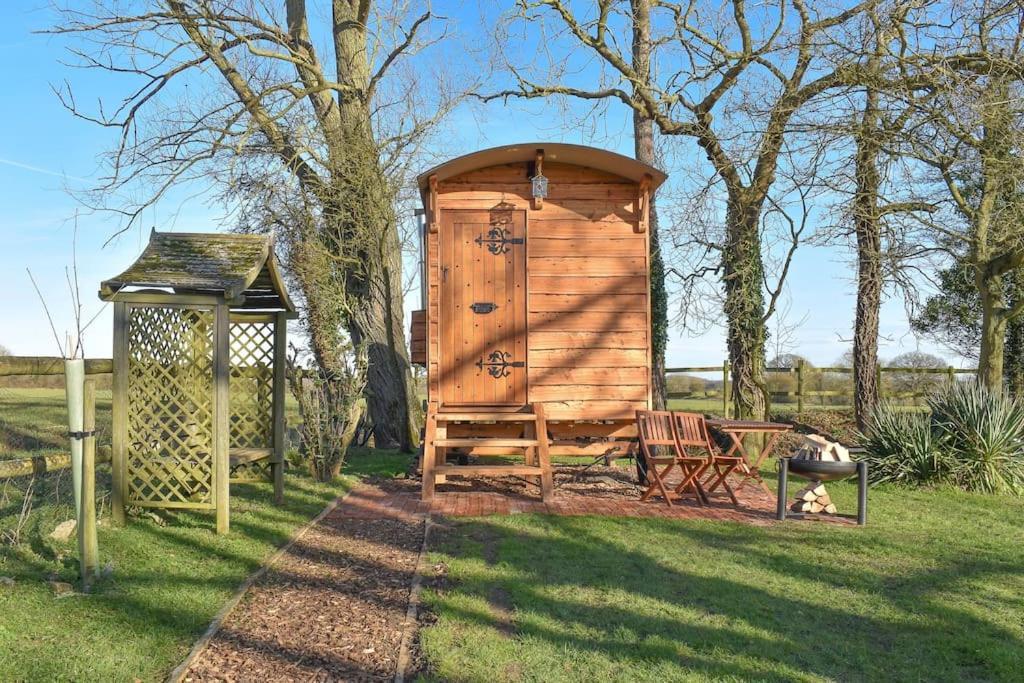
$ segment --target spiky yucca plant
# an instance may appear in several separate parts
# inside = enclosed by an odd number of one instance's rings
[[[949,484],[972,492],[1024,494],[1024,403],[1003,392],[995,392],[974,381],[955,383],[938,391],[928,399],[930,415],[906,412],[888,401],[879,406],[869,430],[862,437],[872,481],[917,485]]]
[[[992,493],[1024,493],[1024,404],[1004,391],[994,391],[977,382],[958,382],[938,392],[928,400],[933,428],[944,435],[944,449],[949,453],[947,478],[958,487],[968,490]]]
[[[860,439],[865,448],[870,480],[875,483],[921,484],[941,480],[946,469],[943,462],[942,434],[934,432],[928,414],[904,411],[891,402],[885,401],[879,407],[868,431]]]

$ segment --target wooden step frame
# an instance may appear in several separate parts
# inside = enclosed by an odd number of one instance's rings
[[[485,476],[519,475],[539,479],[542,500],[547,503],[553,498],[554,490],[550,458],[550,444],[543,404],[527,405],[522,411],[513,413],[463,410],[445,413],[440,412],[436,403],[429,403],[424,432],[424,448],[422,466],[422,501],[433,501],[437,483],[443,483],[448,475]],[[524,463],[509,465],[447,465],[448,448],[471,448],[475,446],[513,448],[523,450]],[[473,423],[504,422],[522,422],[524,432],[522,438],[447,438],[447,426],[448,422]]]

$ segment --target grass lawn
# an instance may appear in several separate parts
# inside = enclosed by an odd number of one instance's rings
[[[349,476],[331,485],[318,484],[296,473],[286,478],[286,501],[283,507],[272,506],[270,484],[232,486],[231,533],[221,538],[215,534],[213,513],[176,513],[163,526],[148,518],[132,519],[125,528],[99,527],[100,561],[113,563],[113,575],[99,583],[92,594],[56,597],[46,581],[52,573],[59,581],[76,582],[77,561],[73,542],[36,541],[29,547],[0,549],[0,575],[16,579],[13,587],[0,586],[0,681],[31,680],[147,681],[160,680],[183,659],[196,639],[239,584],[297,529],[350,487],[355,478]],[[348,471],[353,474],[370,471],[382,474],[403,471],[408,458],[387,452],[364,453],[352,457]]]
[[[796,522],[762,528],[737,523],[520,515],[460,521],[443,528],[435,538],[432,562],[447,565],[447,580],[425,597],[439,619],[422,633],[423,648],[437,679],[458,681],[733,680],[1023,680],[1024,671],[1024,500],[948,492],[881,490],[871,491],[869,526],[857,529]],[[841,508],[854,509],[855,487],[836,483],[829,487]]]

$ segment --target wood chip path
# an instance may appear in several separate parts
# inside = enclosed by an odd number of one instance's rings
[[[579,480],[569,468],[556,470],[556,501],[544,505],[521,479],[453,481],[439,486],[436,500],[429,505],[419,501],[419,480],[382,480],[363,483],[303,535],[252,586],[189,665],[180,681],[365,681],[394,680],[404,633],[417,630],[407,617],[411,585],[415,574],[427,516],[458,516],[533,512],[568,515],[591,514],[638,517],[709,518],[760,524],[772,524],[774,499],[750,486],[744,488],[739,510],[718,499],[703,509],[689,504],[669,508],[659,501],[639,503],[637,490],[622,469],[601,467]],[[412,680],[421,664],[413,641],[407,680]]]

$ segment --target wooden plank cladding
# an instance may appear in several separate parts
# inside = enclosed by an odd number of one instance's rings
[[[427,311],[423,310],[420,310],[411,312],[410,349],[410,363],[420,365],[426,365],[427,361]]]
[[[581,423],[577,435],[589,434],[596,421],[631,421],[637,409],[650,408],[649,237],[642,228],[646,221],[643,182],[662,183],[664,174],[630,159],[595,149],[555,144],[490,149],[447,162],[419,177],[426,202],[436,196],[441,233],[426,235],[428,301],[422,346],[428,367],[428,389],[432,401],[463,405],[542,404],[549,419],[564,424]],[[543,146],[543,174],[549,182],[543,202],[534,200],[531,182]],[[465,225],[456,245],[443,243],[454,233],[444,226]],[[500,265],[518,263],[518,253],[525,255],[525,270]],[[476,300],[493,289],[493,301]],[[521,315],[526,331],[516,330]],[[518,220],[525,220],[525,232],[520,232]]]

